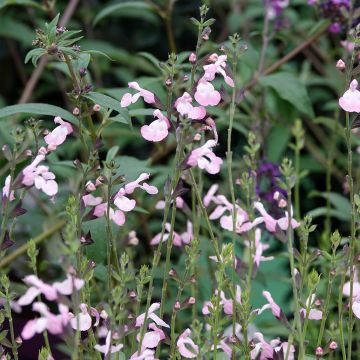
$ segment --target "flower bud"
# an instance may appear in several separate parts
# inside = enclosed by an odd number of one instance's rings
[[[339,59],[336,64],[336,68],[340,70],[341,71],[343,71],[346,67],[346,66],[345,62],[341,59]]]
[[[172,85],[172,81],[169,77],[165,82],[165,83],[167,87],[171,87]]]
[[[78,107],[75,107],[73,110],[73,114],[74,116],[78,116],[80,113],[80,111]]]
[[[336,342],[335,341],[331,341],[329,345],[329,347],[332,351],[333,350],[337,349],[338,346]]]
[[[95,112],[99,112],[101,110],[101,106],[99,104],[95,104],[93,107],[93,111]]]
[[[181,303],[178,301],[176,301],[174,305],[174,309],[177,310],[181,309]]]
[[[201,139],[201,134],[198,133],[194,135],[193,140],[196,141],[200,141]]]
[[[190,297],[188,300],[188,304],[191,305],[195,304],[196,303],[196,299],[194,297]]]
[[[86,190],[87,192],[91,192],[96,190],[96,186],[95,185],[92,181],[88,181],[86,184]]]
[[[315,351],[316,356],[323,356],[324,352],[322,348],[321,347],[317,347]]]
[[[189,62],[194,64],[197,60],[196,54],[192,52],[189,57]]]
[[[136,292],[134,291],[130,291],[128,295],[131,299],[135,299],[137,296]]]
[[[79,69],[79,74],[81,78],[82,76],[82,78],[86,76],[87,72],[87,69],[83,67]]]

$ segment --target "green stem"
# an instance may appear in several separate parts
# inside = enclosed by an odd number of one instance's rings
[[[292,280],[292,285],[293,297],[295,305],[295,312],[294,316],[295,320],[295,326],[296,324],[299,340],[298,338],[299,346],[299,360],[302,360],[304,357],[304,343],[302,334],[300,314],[299,301],[298,293],[296,285],[295,272],[294,256],[293,247],[293,238],[294,234],[293,229],[291,225],[291,197],[292,193],[290,187],[288,187],[288,203],[287,207],[288,215],[288,226],[287,230],[288,246],[288,251],[290,263],[291,276]]]
[[[15,360],[18,360],[18,354],[17,345],[14,332],[13,321],[11,312],[10,299],[9,289],[7,287],[6,290],[6,302],[5,304],[7,316],[9,323],[10,332],[12,348],[12,352]]]

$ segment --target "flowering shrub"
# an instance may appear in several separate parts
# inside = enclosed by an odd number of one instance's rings
[[[57,8],[54,2],[19,1],[14,4],[46,12],[50,20],[37,32],[24,61],[35,67],[20,103],[0,108],[2,157],[1,161],[2,203],[0,238],[0,350],[2,359],[125,359],[136,360],[167,359],[357,359],[360,298],[358,239],[360,205],[358,164],[360,93],[358,89],[360,29],[358,25],[360,9],[354,1],[309,1],[299,5],[283,0],[243,4],[245,15],[261,17],[261,45],[255,36],[234,34],[221,38],[221,44],[212,41],[212,29],[219,30],[207,4],[196,4],[197,16],[190,19],[197,34],[195,42],[186,41],[187,49],[177,53],[172,17],[176,1],[124,1],[104,6],[82,36],[75,23],[64,27],[78,1],[69,1],[63,15],[55,15]],[[89,40],[94,35],[89,28],[116,14],[156,21],[164,19],[171,53],[161,63],[149,52],[125,60],[125,67],[116,73],[124,88],[103,88],[102,70],[123,56],[113,47]],[[317,13],[324,21],[299,45],[289,52],[285,40],[296,17],[295,7],[307,14]],[[47,64],[56,77],[64,103],[45,92],[46,78],[38,83],[49,103],[28,102],[38,78]],[[11,2],[0,5],[10,16],[0,27],[0,36],[12,24]],[[301,51],[309,58],[298,77],[294,59]],[[329,46],[343,56],[329,59]],[[318,73],[311,83],[310,63]],[[324,43],[318,50],[314,44],[321,36]],[[281,58],[268,66],[275,52]],[[326,92],[304,86],[322,87],[326,82]],[[232,20],[228,28],[243,29]],[[19,59],[17,49],[12,48],[14,59]],[[321,62],[331,62],[327,69]]]

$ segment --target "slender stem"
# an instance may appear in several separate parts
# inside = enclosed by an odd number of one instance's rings
[[[291,224],[291,198],[292,192],[291,194],[291,189],[289,186],[288,191],[288,203],[287,207],[288,215],[288,226],[287,230],[288,246],[288,251],[290,263],[291,276],[292,280],[292,285],[293,297],[295,305],[295,312],[294,316],[295,320],[295,324],[297,328],[299,347],[299,358],[300,360],[304,358],[304,345],[301,326],[300,312],[299,303],[298,290],[297,292],[295,273],[294,255],[293,248],[293,237],[294,233]]]
[[[232,277],[233,289],[234,295],[236,292],[236,256],[235,251],[236,241],[236,234],[237,212],[233,178],[232,167],[232,135],[233,123],[235,115],[235,104],[237,88],[236,85],[236,69],[237,65],[236,48],[234,48],[234,57],[232,69],[233,73],[234,81],[234,86],[232,90],[232,94],[229,113],[229,122],[227,142],[227,152],[226,154],[227,160],[228,180],[229,184],[232,207],[232,221],[233,227],[231,236],[233,248],[232,261],[233,261],[232,268]],[[236,335],[236,311],[234,311],[232,318],[232,330],[234,339]],[[236,352],[236,348],[237,347],[233,346],[232,351],[232,359],[235,360]],[[236,300],[234,297],[233,304],[235,304]]]
[[[6,301],[5,305],[7,316],[9,323],[10,332],[12,348],[12,352],[15,360],[18,360],[18,354],[17,345],[15,337],[14,330],[13,321],[11,312],[10,297],[9,290],[10,289],[6,288]]]
[[[321,345],[321,344],[328,315],[330,301],[332,290],[332,285],[333,279],[331,275],[329,275],[328,279],[326,296],[323,314],[318,338],[316,347],[322,346]]]
[[[169,47],[171,52],[175,53],[177,52],[176,48],[176,44],[174,36],[173,28],[172,23],[172,16],[173,2],[172,0],[168,0],[168,2],[166,10],[165,19],[166,31],[168,39]]]

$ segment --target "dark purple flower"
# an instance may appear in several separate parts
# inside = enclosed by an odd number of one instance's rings
[[[288,195],[285,190],[279,187],[278,183],[278,179],[280,179],[281,175],[278,164],[267,161],[264,158],[261,162],[257,170],[256,179],[256,193],[260,200],[264,201],[273,206],[273,211],[276,211],[278,208],[277,202],[274,198],[274,193],[277,191],[285,197]]]

